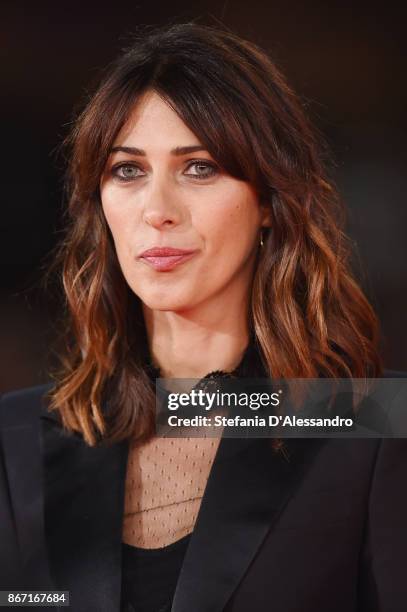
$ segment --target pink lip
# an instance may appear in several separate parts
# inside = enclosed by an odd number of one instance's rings
[[[168,271],[191,258],[196,252],[196,251],[178,249],[169,247],[154,247],[156,248],[149,249],[143,252],[139,255],[139,258],[158,271]]]

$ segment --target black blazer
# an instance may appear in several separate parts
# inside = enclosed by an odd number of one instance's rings
[[[172,612],[406,612],[407,603],[407,439],[335,439],[287,439],[288,458],[271,450],[268,439],[222,439],[211,471],[200,510],[178,582]],[[41,386],[5,395],[1,401],[0,526],[0,589],[68,590],[73,612],[118,612],[120,608],[121,562],[121,537],[128,441],[106,448],[88,448],[79,436],[63,434],[57,415],[48,413],[41,398],[48,387]]]

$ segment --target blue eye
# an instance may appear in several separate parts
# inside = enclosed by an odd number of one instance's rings
[[[217,174],[218,170],[216,165],[205,160],[195,160],[188,165],[187,170],[194,166],[196,167],[196,172],[190,173],[185,173],[189,176],[199,179],[204,179],[212,177]]]
[[[136,179],[144,174],[139,174],[140,168],[133,164],[126,163],[122,163],[112,168],[111,172],[113,176],[121,181],[130,181]]]

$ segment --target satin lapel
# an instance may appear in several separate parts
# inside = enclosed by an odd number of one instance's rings
[[[106,448],[90,448],[77,436],[64,434],[53,416],[45,414],[41,417],[44,468],[45,514],[46,536],[51,574],[56,588],[72,592],[70,604],[76,612],[95,610],[99,612],[116,612],[120,609],[122,520],[124,509],[124,490],[128,448],[128,440]]]
[[[171,612],[221,612],[245,573],[269,530],[294,492],[303,475],[306,466],[321,446],[323,440],[305,439],[285,440],[289,453],[289,459],[271,449],[269,439],[228,439],[224,438],[221,442],[207,485],[201,507],[179,579]]]
[[[1,412],[2,428],[2,445],[4,450],[5,470],[8,485],[13,518],[15,525],[20,561],[16,567],[7,570],[16,582],[15,588],[24,589],[52,589],[52,583],[50,577],[44,538],[43,502],[41,452],[39,430],[39,412],[42,393],[46,387],[40,387],[23,393],[15,392],[4,397],[4,408]],[[3,560],[9,563],[11,559]],[[14,551],[10,551],[11,556]]]

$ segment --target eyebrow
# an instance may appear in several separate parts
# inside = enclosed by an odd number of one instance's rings
[[[201,145],[193,145],[187,146],[177,147],[171,150],[170,154],[177,156],[180,156],[200,151],[208,151]],[[110,153],[121,152],[141,156],[146,156],[146,152],[142,149],[135,147],[119,146],[115,146],[111,149]]]

